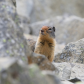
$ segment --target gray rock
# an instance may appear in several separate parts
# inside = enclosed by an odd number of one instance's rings
[[[52,84],[50,83],[57,84],[61,84],[60,79],[58,82],[58,78],[56,76],[49,74],[50,75],[46,74],[48,75],[42,73],[38,68],[37,66],[33,64],[34,65],[29,66],[25,64],[22,62],[21,62],[18,60],[14,58],[0,58],[0,77],[1,81],[0,79],[0,84],[34,84],[32,83],[37,84]]]
[[[32,53],[34,54],[26,56],[28,57],[28,64],[33,64],[34,63],[38,65],[41,70],[46,70],[55,72],[55,74],[58,74],[59,72],[58,68],[53,65],[46,57],[46,56],[39,54]]]
[[[14,17],[15,19],[17,15],[15,11],[14,7],[13,7],[9,4],[5,2],[0,2],[0,57],[14,56],[19,57],[25,58],[27,55],[28,50],[26,53],[26,44],[27,46],[26,41],[23,36],[23,32],[21,28],[19,27],[18,22],[15,22]]]
[[[42,26],[46,25],[51,26],[55,26],[56,28],[56,41],[59,43],[65,43],[66,44],[70,42],[76,41],[83,38],[84,36],[83,30],[84,28],[83,29],[84,23],[84,19],[74,16],[57,16],[59,17],[55,17],[51,19],[49,19],[42,21],[31,24],[30,23],[31,32],[32,30],[31,34],[36,35],[38,36],[39,34],[39,32]],[[74,39],[73,37],[74,35]]]
[[[71,63],[64,62],[60,63],[52,63],[56,66],[54,67],[57,67],[59,71],[59,77],[63,80],[68,80],[72,79],[77,78],[82,81],[84,82],[84,64],[75,63]]]
[[[12,4],[10,5],[16,6],[16,0],[5,0],[6,2]]]
[[[29,34],[31,31],[28,25],[29,21],[28,18],[25,17],[21,15],[18,15],[16,11],[16,8],[13,3],[16,3],[12,0],[6,0],[8,1],[4,2],[4,4],[6,8],[5,12],[6,11],[7,12],[7,16],[8,18],[12,18],[16,24],[17,24],[22,28],[23,32]],[[17,1],[18,1],[19,0],[17,0]],[[21,14],[22,14],[22,13],[21,12]]]
[[[20,15],[20,13],[30,18],[30,22],[32,23],[33,22],[41,21],[46,19],[50,19],[50,18],[60,15],[64,15],[62,14],[67,15],[75,15],[80,17],[84,17],[84,12],[83,11],[84,5],[84,1],[82,0],[78,1],[80,0],[73,0],[75,1],[71,0],[66,0],[68,1],[64,0],[53,0],[53,2],[50,0],[16,0],[17,7],[17,11]]]
[[[63,70],[62,78],[66,80],[69,79],[70,79],[71,73],[71,66],[66,67],[66,65]]]
[[[82,39],[76,42],[72,42],[66,45],[64,49],[63,49],[61,53],[58,53],[55,57],[55,62],[69,62],[80,63],[84,63],[84,39]]]
[[[18,14],[27,18],[30,20],[30,16],[32,12],[34,7],[33,6],[34,2],[33,4],[33,0],[16,0],[16,7],[17,5],[16,9]]]

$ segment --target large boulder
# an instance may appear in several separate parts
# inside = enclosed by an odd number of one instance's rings
[[[0,83],[3,84],[34,84],[32,83],[37,84],[52,84],[50,83],[57,84],[61,84],[60,79],[58,82],[58,78],[52,74],[49,75],[49,73],[48,75],[46,71],[46,74],[42,73],[36,65],[33,65],[29,66],[25,64],[19,60],[18,60],[14,58],[10,58],[4,57],[6,58],[0,58],[0,80],[1,78]]]
[[[25,17],[30,21],[31,17],[30,19],[30,16],[32,13],[34,7],[33,6],[34,2],[33,4],[33,0],[16,0],[16,9],[18,14]]]
[[[70,80],[76,78],[77,78],[82,81],[84,81],[84,64],[77,63],[73,63],[63,62],[61,63],[53,63],[57,68],[58,66],[59,72],[59,77],[63,80]]]
[[[48,19],[43,21],[37,22],[29,25],[30,27],[32,32],[31,33],[31,34],[36,35],[38,36],[39,34],[39,32],[42,26],[46,25],[51,26],[55,26],[56,28],[56,41],[59,43],[65,43],[66,44],[70,42],[76,41],[83,38],[84,36],[84,31],[83,33],[84,27],[83,29],[84,25],[84,19],[80,18],[81,17],[71,16],[60,16],[50,19]],[[74,35],[74,39],[73,37]]]
[[[13,5],[14,6],[16,6],[16,0],[4,0],[7,2]]]
[[[27,18],[31,18],[30,19],[31,24],[33,22],[41,21],[47,19],[49,19],[56,16],[66,14],[70,15],[74,15],[82,17],[84,17],[84,10],[83,12],[84,5],[84,1],[82,0],[78,1],[80,0],[66,0],[68,1],[64,0],[52,0],[54,1],[48,0],[16,0],[17,8],[17,12],[21,15],[23,15],[27,17]]]
[[[41,70],[47,70],[52,71],[56,74],[60,73],[59,72],[59,70],[48,60],[46,56],[39,54],[32,53],[34,54],[30,56],[28,56],[28,64],[33,64],[33,63],[38,65]]]
[[[29,19],[26,17],[21,15],[22,13],[19,15],[18,13],[17,15],[16,7],[13,5],[15,5],[17,0],[7,0],[2,2],[7,6],[5,6],[6,10],[5,10],[7,13],[8,17],[13,19],[13,21],[21,27],[23,31],[24,32],[29,34],[31,31],[29,27],[28,28]]]
[[[23,36],[23,32],[21,28],[20,26],[19,28],[18,21],[17,23],[14,19],[18,16],[17,15],[15,11],[15,8],[11,5],[8,3],[4,1],[2,2],[0,2],[0,57],[14,56],[18,57],[22,57],[23,58],[24,56],[24,59],[27,55],[28,50],[26,53],[27,48],[26,50],[27,47],[25,46],[27,45],[26,41]]]
[[[83,63],[84,65],[84,39],[81,39],[81,40],[74,42],[72,42],[66,45],[64,49],[63,48],[62,52],[58,53],[55,57],[55,60],[53,61],[58,62],[68,62],[79,63]]]

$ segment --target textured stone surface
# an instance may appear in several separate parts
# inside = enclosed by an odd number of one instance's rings
[[[3,0],[6,1],[8,3],[13,4],[11,5],[16,6],[16,0]]]
[[[77,78],[82,81],[84,81],[84,65],[83,64],[75,63],[71,63],[64,62],[60,63],[52,63],[56,66],[54,67],[57,67],[59,71],[59,78],[60,76],[62,80],[68,80],[72,79]]]
[[[46,74],[48,75],[42,73],[38,68],[36,65],[33,65],[29,66],[25,64],[24,63],[19,61],[20,60],[16,60],[15,58],[0,58],[0,77],[1,81],[0,79],[0,84],[34,84],[32,83],[37,84],[52,84],[50,83],[57,84],[61,84],[59,79],[59,82],[56,76],[49,74],[51,75]]]
[[[39,33],[39,32],[42,26],[46,25],[51,26],[55,26],[56,28],[56,41],[59,43],[66,43],[64,44],[71,42],[76,41],[83,38],[84,36],[84,31],[83,33],[84,27],[83,29],[84,25],[84,19],[74,16],[59,16],[51,19],[49,19],[42,21],[36,23],[30,24],[30,27],[32,32],[30,32],[34,35],[37,35],[38,37]],[[73,37],[74,35],[74,39]]]
[[[34,5],[33,0],[16,0],[16,9],[18,14],[25,17],[29,20],[30,20],[30,16],[32,13],[34,7],[32,6],[34,6],[33,3]]]
[[[64,49],[63,49],[61,53],[58,53],[55,57],[55,62],[70,62],[79,63],[83,63],[84,65],[84,39],[82,39],[76,42],[72,42],[66,45]]]
[[[17,14],[16,7],[14,6],[15,2],[15,0],[7,0],[5,3],[5,1],[3,2],[6,6],[6,10],[5,11],[7,12],[8,18],[12,18],[14,22],[20,26],[22,28],[23,32],[27,33],[28,35],[31,31],[29,27],[28,28],[29,19],[27,17],[20,15]],[[17,1],[19,0],[16,0]],[[22,14],[22,13],[21,12],[21,14]]]
[[[17,15],[13,6],[5,2],[1,2],[3,3],[0,3],[0,57],[14,56],[18,57],[22,57],[22,58],[26,57],[27,53],[26,52],[26,41],[23,36],[23,32],[21,28],[19,26],[17,21],[16,23],[15,17],[16,19]]]
[[[47,70],[52,71],[57,74],[59,73],[59,69],[58,71],[57,67],[54,66],[46,57],[46,56],[39,54],[32,53],[34,54],[31,55],[26,57],[28,57],[28,62],[29,64],[33,64],[34,63],[38,65],[41,70]]]
[[[82,0],[78,1],[80,0],[53,0],[53,2],[50,0],[16,0],[17,7],[17,11],[19,14],[23,14],[25,16],[30,18],[30,22],[32,23],[33,22],[41,21],[46,19],[50,19],[50,18],[60,15],[64,15],[62,14],[67,15],[75,15],[80,17],[84,17],[84,10],[83,12],[84,5],[84,1]]]

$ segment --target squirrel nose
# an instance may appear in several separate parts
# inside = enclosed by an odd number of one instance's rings
[[[41,32],[44,32],[42,29]]]

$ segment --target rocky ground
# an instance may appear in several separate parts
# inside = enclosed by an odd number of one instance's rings
[[[84,26],[84,19],[81,17],[84,17],[83,9],[84,7],[84,2],[81,0],[66,0],[68,1],[62,0],[53,0],[53,2],[49,0],[0,0],[0,84],[84,84],[84,32],[83,34]],[[57,40],[56,46],[54,62],[50,63],[47,58],[43,55],[33,53],[31,49],[31,41],[27,39],[33,39],[35,42],[37,39],[38,34],[39,36],[39,32],[40,28],[44,25],[55,26],[56,28],[56,42]],[[30,61],[29,62],[29,58],[33,64],[29,66]]]

